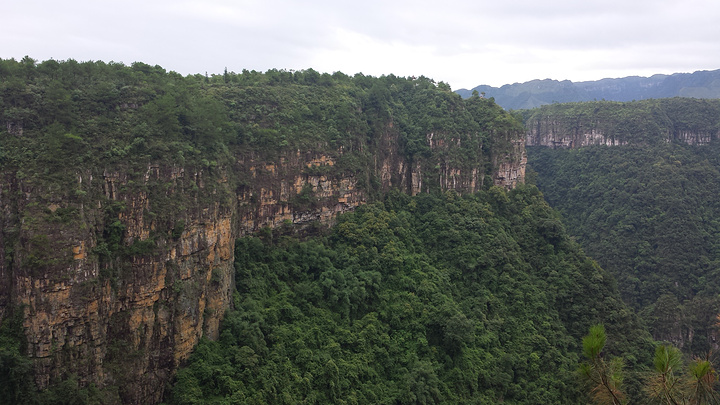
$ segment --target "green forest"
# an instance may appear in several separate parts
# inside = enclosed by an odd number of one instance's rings
[[[255,154],[268,159],[277,158],[283,150],[312,150],[338,157],[338,150],[344,151],[339,170],[353,171],[366,170],[369,159],[365,146],[375,143],[389,121],[400,135],[402,153],[409,158],[427,156],[433,153],[426,140],[427,133],[435,131],[462,144],[446,158],[465,166],[490,151],[503,134],[522,130],[522,124],[490,100],[477,97],[465,100],[453,93],[448,85],[425,77],[407,78],[390,75],[380,77],[319,73],[311,69],[300,71],[275,70],[187,76],[139,62],[127,66],[119,63],[63,61],[50,60],[39,62],[27,57],[20,61],[0,59],[0,120],[3,124],[3,141],[0,145],[0,168],[19,170],[22,176],[41,177],[82,167],[91,168],[117,166],[132,167],[155,161],[214,168],[231,162],[239,155]]]
[[[12,403],[45,404],[119,403],[128,395],[122,370],[144,352],[127,350],[127,331],[111,324],[116,337],[103,361],[114,376],[98,387],[91,376],[75,374],[82,371],[82,362],[75,362],[72,349],[51,347],[60,360],[53,365],[54,378],[47,389],[38,392],[34,376],[38,360],[27,358],[32,346],[24,334],[24,307],[12,301],[15,276],[64,281],[76,276],[66,271],[74,263],[68,240],[88,237],[97,242],[87,253],[89,261],[99,269],[97,276],[80,282],[80,304],[107,284],[111,297],[134,279],[131,262],[153,260],[182,234],[191,212],[210,206],[229,206],[237,195],[253,187],[252,163],[273,162],[306,150],[335,160],[334,166],[301,167],[300,176],[322,175],[328,178],[357,178],[357,186],[371,202],[382,200],[386,192],[375,169],[377,155],[390,153],[380,147],[383,137],[391,136],[398,155],[410,165],[419,165],[425,174],[424,189],[439,194],[439,174],[443,166],[479,172],[480,188],[491,187],[492,158],[509,153],[511,137],[522,133],[522,123],[490,100],[476,97],[464,101],[444,83],[425,78],[381,77],[278,70],[184,76],[139,62],[127,66],[119,63],[36,60],[28,58],[0,60],[0,202],[4,210],[0,237],[3,283],[0,287],[0,394]],[[128,196],[146,195],[151,204],[141,214],[153,223],[147,240],[128,239]],[[379,293],[370,286],[364,304],[343,297],[343,307],[315,301],[316,306],[341,311],[343,321],[372,312]],[[202,181],[189,176],[170,183],[147,178],[148,169],[156,166],[178,168],[203,175]],[[299,209],[314,209],[323,202],[306,190],[284,203]],[[192,288],[183,289],[178,275],[169,275],[168,286],[173,298],[192,293]],[[110,192],[103,180],[110,173],[121,173],[127,180]],[[430,134],[444,147],[431,148],[426,137]],[[406,362],[403,367],[418,373],[427,369]],[[376,289],[384,288],[371,269],[362,270],[372,275]],[[435,398],[443,398],[447,390],[438,395],[439,385],[433,383]],[[395,380],[392,396],[399,397],[400,383]],[[465,335],[472,322],[461,319]],[[248,202],[259,209],[261,202],[253,197]],[[507,377],[493,384],[503,390]],[[430,337],[434,346],[442,336]],[[311,234],[320,228],[311,226]]]
[[[98,243],[86,253],[99,274],[83,285],[90,294],[106,284],[111,295],[133,279],[131,261],[151,261],[182,235],[190,212],[236,204],[239,195],[255,186],[251,164],[273,162],[311,151],[334,159],[334,166],[299,165],[299,175],[354,179],[368,201],[326,228],[315,223],[300,229],[287,222],[273,229],[266,227],[235,240],[233,302],[224,316],[217,341],[203,338],[165,388],[165,404],[447,404],[716,403],[716,374],[708,354],[715,345],[720,286],[717,280],[719,167],[717,144],[693,147],[664,139],[685,131],[717,131],[716,104],[682,99],[550,106],[528,112],[510,113],[478,94],[463,101],[447,84],[426,78],[277,70],[185,76],[151,65],[46,60],[41,62],[29,58],[0,60],[0,252],[2,282],[9,285],[13,276],[55,278],[73,263],[64,240],[87,232]],[[117,374],[102,387],[75,373],[72,363],[45,390],[38,390],[23,324],[24,307],[0,284],[0,400],[21,404],[120,404],[125,396],[121,370],[127,365],[122,340],[113,342],[113,354],[104,359]],[[514,137],[524,132],[522,118],[552,116],[570,126],[594,125],[631,145],[573,150],[529,149],[530,183],[508,190],[493,185],[493,164],[512,153]],[[406,189],[388,188],[376,170],[389,136],[406,167],[421,167],[424,177],[422,192],[411,197]],[[141,194],[152,202],[142,213],[153,224],[148,239],[129,241],[124,197]],[[443,191],[441,176],[447,168],[480,173],[478,192]],[[147,179],[152,165],[181,168],[204,176],[202,182],[189,176],[174,183]],[[310,210],[323,204],[307,186],[283,205]],[[108,172],[123,173],[128,179],[112,195],[97,183]],[[175,298],[188,294],[175,274],[167,283]],[[263,203],[255,196],[246,202],[259,211]]]
[[[236,247],[236,292],[234,308],[227,313],[219,341],[203,340],[186,366],[178,372],[169,404],[381,403],[385,404],[460,403],[577,404],[585,397],[576,372],[581,354],[581,338],[592,324],[605,323],[611,336],[606,353],[624,356],[628,368],[640,367],[652,357],[653,344],[633,313],[620,301],[614,281],[593,261],[586,257],[566,234],[557,214],[551,210],[535,187],[529,185],[509,192],[496,188],[474,195],[460,196],[453,192],[412,197],[397,193],[345,216],[324,237],[304,240],[269,229],[259,235],[238,240]],[[630,378],[628,388],[637,390],[638,380]]]
[[[535,173],[533,177],[550,205],[558,210],[571,233],[587,253],[616,278],[623,300],[640,313],[656,339],[675,343],[687,353],[699,355],[715,347],[717,314],[720,310],[718,276],[718,252],[720,229],[717,218],[720,213],[717,196],[720,191],[720,160],[716,134],[707,145],[688,145],[676,135],[689,132],[715,135],[720,127],[720,105],[716,101],[675,98],[627,103],[583,103],[549,106],[542,113],[569,122],[606,122],[606,132],[632,134],[623,138],[630,143],[622,147],[589,147],[571,150],[536,147],[529,148],[529,163]],[[539,111],[525,113],[537,119]],[[644,131],[633,131],[633,127],[642,127]]]
[[[653,147],[593,147],[576,150],[555,150],[540,147],[531,149],[529,154],[532,167],[537,173],[537,184],[550,204],[559,210],[571,233],[583,247],[584,251],[615,277],[624,301],[640,312],[657,339],[671,341],[696,354],[707,352],[714,344],[716,316],[720,311],[718,273],[720,226],[717,219],[720,212],[717,196],[720,191],[720,166],[718,145],[714,143],[707,146],[693,146],[670,144]]]
[[[581,135],[592,131],[602,133],[604,137],[623,145],[654,146],[670,142],[697,144],[709,143],[713,139],[717,139],[717,134],[720,129],[720,100],[715,99],[674,98],[652,99],[628,102],[604,101],[552,104],[529,110],[518,111],[522,116],[528,129],[532,129],[544,123],[552,123],[558,131],[564,135]]]

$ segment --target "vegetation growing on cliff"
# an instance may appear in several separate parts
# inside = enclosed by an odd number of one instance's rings
[[[718,275],[720,225],[716,219],[720,214],[717,196],[720,191],[720,168],[718,136],[720,129],[720,101],[674,98],[627,103],[598,102],[548,106],[524,113],[530,126],[545,122],[557,122],[557,137],[586,133],[593,125],[606,137],[614,136],[630,144],[622,147],[589,147],[571,150],[536,147],[529,149],[529,162],[536,174],[536,182],[551,205],[560,211],[569,229],[589,255],[615,276],[624,300],[640,312],[656,339],[672,342],[688,353],[702,355],[714,348],[717,333],[716,316],[720,310]]]
[[[522,129],[518,120],[484,97],[462,100],[445,85],[428,79],[281,71],[182,77],[157,66],[45,61],[0,59],[0,195],[4,216],[0,218],[1,313],[9,314],[16,275],[69,289],[78,303],[103,293],[108,302],[136,280],[130,262],[152,262],[178,243],[193,215],[212,206],[229,210],[240,198],[258,212],[263,206],[261,187],[254,179],[279,168],[273,163],[309,152],[331,158],[333,165],[298,164],[298,175],[354,178],[370,200],[385,200],[348,215],[323,239],[299,241],[285,227],[238,241],[235,307],[228,313],[219,342],[203,341],[171,390],[174,403],[241,401],[252,403],[309,402],[383,403],[456,402],[573,403],[583,399],[573,372],[579,359],[581,334],[593,323],[604,322],[609,329],[609,353],[623,356],[631,370],[649,362],[651,344],[630,310],[619,301],[614,282],[577,247],[534,187],[521,187],[509,193],[492,186],[493,159],[509,155]],[[716,237],[717,152],[713,146],[700,158],[665,141],[686,132],[715,133],[718,103],[694,100],[669,100],[633,104],[595,103],[548,107],[540,111],[577,131],[589,126],[635,145],[655,145],[634,155],[615,151],[571,152],[567,161],[536,160],[540,186],[565,214],[575,216],[569,223],[589,252],[621,278],[621,291],[649,318],[656,338],[670,340],[698,352],[710,347],[712,319],[718,311],[715,269]],[[46,359],[54,368],[50,390],[36,394],[18,318],[3,319],[0,328],[0,382],[7,397],[49,404],[64,398],[80,403],[131,400],[141,376],[126,373],[127,363],[157,349],[130,344],[129,313],[118,310],[106,326],[112,346],[102,360],[104,392],[95,388],[88,362],[63,361],[79,355],[76,347],[52,347]],[[416,164],[424,174],[422,190],[432,193],[411,197],[383,189],[380,159],[393,153],[403,158],[404,173],[384,173],[407,178]],[[462,197],[452,192],[441,194],[443,174],[478,171],[482,193]],[[169,264],[163,305],[181,305],[180,294],[201,294],[196,279],[185,290],[178,269]],[[279,203],[307,211],[323,205],[308,181],[298,193]],[[136,202],[149,234],[130,238],[128,215]],[[629,398],[641,395],[640,379],[626,380]],[[558,190],[574,182],[577,172],[582,181],[569,191]],[[166,181],[158,174],[163,168],[173,172]],[[74,269],[75,260],[86,260],[86,267]],[[168,350],[157,357],[173,359]]]
[[[522,133],[522,124],[491,101],[477,98],[463,100],[445,85],[426,78],[379,77],[320,74],[313,70],[228,73],[209,76],[185,76],[139,62],[127,66],[117,63],[48,60],[40,63],[28,57],[20,61],[0,59],[0,171],[9,178],[3,185],[9,195],[20,191],[8,187],[32,189],[38,201],[20,206],[5,231],[10,244],[16,243],[24,230],[26,242],[4,261],[38,270],[67,267],[71,261],[69,254],[59,258],[56,252],[67,251],[47,229],[98,221],[96,254],[105,269],[119,259],[150,253],[154,241],[173,235],[176,222],[186,220],[186,211],[197,204],[230,204],[237,187],[252,188],[254,163],[274,164],[292,154],[314,153],[335,160],[335,165],[304,168],[306,174],[321,174],[331,178],[352,176],[369,197],[380,195],[379,156],[393,152],[407,160],[407,168],[418,166],[423,173],[423,191],[440,189],[443,170],[459,169],[467,176],[475,169],[479,174],[478,187],[492,185],[492,157],[509,153],[513,139]],[[154,223],[150,242],[140,246],[123,246],[125,225],[120,219],[128,210],[119,200],[121,195],[146,193],[151,203],[147,218]],[[178,181],[161,184],[152,171],[164,167],[179,168]],[[82,207],[99,203],[104,212],[88,214]],[[306,199],[291,199],[283,203],[297,202],[300,209],[308,206]],[[22,231],[14,225],[24,216],[28,220]],[[102,273],[115,279],[118,269]],[[258,206],[257,189],[252,203]]]
[[[309,210],[340,204],[339,198],[318,197],[312,187],[305,187],[295,196],[294,179],[325,176],[329,180],[344,179],[369,202],[379,198],[392,186],[411,189],[412,170],[423,171],[422,191],[439,192],[444,173],[473,175],[472,190],[492,186],[493,159],[506,158],[522,129],[520,123],[488,99],[461,100],[447,85],[424,78],[379,77],[320,74],[312,70],[228,73],[221,75],[183,76],[154,65],[44,60],[0,60],[0,226],[0,303],[4,310],[16,301],[40,302],[57,291],[68,292],[51,304],[25,307],[25,332],[30,337],[27,351],[5,339],[9,355],[32,353],[34,371],[42,374],[41,384],[57,385],[59,392],[74,386],[80,394],[95,381],[126,402],[157,401],[167,369],[173,365],[177,329],[169,328],[168,336],[131,340],[143,328],[164,328],[186,312],[200,323],[214,316],[201,311],[202,289],[216,280],[183,279],[174,260],[182,238],[220,214],[251,229],[267,205],[262,192],[273,189],[276,207]],[[153,270],[166,270],[149,307],[157,313],[169,308],[169,318],[142,318],[141,328],[130,324],[132,305],[147,305],[143,283],[156,275]],[[98,320],[87,320],[87,302],[101,302]],[[307,164],[316,156],[326,157],[333,165]],[[289,186],[281,201],[281,186],[270,182],[282,178]],[[400,168],[388,174],[381,157]],[[397,177],[390,182],[382,173]]]
[[[580,338],[592,323],[605,322],[614,337],[608,344],[608,353],[623,354],[631,368],[650,360],[652,344],[629,310],[621,302],[611,279],[592,261],[583,255],[566,233],[559,219],[534,187],[520,187],[508,193],[497,188],[474,195],[462,196],[455,194],[410,196],[394,193],[382,202],[365,206],[343,217],[325,238],[302,241],[277,231],[238,240],[236,247],[236,292],[234,309],[227,313],[218,342],[202,341],[172,387],[172,404],[224,403],[488,403],[579,403],[583,397],[575,373],[581,351]]]
[[[670,341],[699,356],[712,348],[716,332],[715,317],[720,310],[718,273],[720,222],[720,207],[717,196],[720,192],[720,153],[717,142],[706,146],[660,145],[656,147],[593,147],[574,150],[554,150],[547,148],[532,148],[529,153],[532,166],[537,173],[537,184],[550,204],[559,210],[569,229],[589,256],[614,275],[624,300],[643,314],[656,339]]]
[[[618,144],[655,145],[676,140],[691,143],[706,143],[717,136],[720,125],[720,100],[711,100],[684,98],[658,99],[626,102],[596,101],[592,102],[553,104],[530,110],[521,111],[528,129],[542,132],[542,125],[551,125],[555,136],[581,136],[594,132],[602,135],[606,139],[613,140]]]
[[[115,63],[48,60],[40,63],[27,57],[20,61],[0,59],[0,120],[4,141],[0,150],[0,167],[20,169],[24,177],[54,176],[47,180],[61,181],[67,171],[78,168],[162,161],[212,168],[229,161],[238,150],[273,158],[279,150],[311,150],[336,155],[348,152],[362,153],[367,144],[376,142],[389,123],[401,136],[400,148],[406,156],[432,154],[426,138],[431,132],[460,146],[450,157],[470,166],[482,155],[490,152],[482,143],[495,136],[522,132],[522,126],[491,101],[476,98],[464,101],[445,84],[426,78],[404,78],[390,75],[377,78],[360,74],[351,77],[338,72],[332,75],[319,73],[311,69],[296,72],[273,70],[263,73],[253,71],[207,76],[185,76],[139,62],[131,66]],[[349,170],[367,169],[367,157],[361,166],[345,167]]]

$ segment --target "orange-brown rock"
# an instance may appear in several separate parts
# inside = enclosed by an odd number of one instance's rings
[[[410,194],[447,189],[470,193],[481,189],[487,176],[497,185],[511,188],[523,181],[526,160],[521,133],[508,137],[508,147],[490,157],[496,170],[486,174],[486,158],[479,149],[477,159],[461,162],[454,157],[460,140],[446,138],[442,133],[427,134],[432,157],[409,160],[400,153],[398,128],[388,124],[364,171],[343,171],[338,159],[345,152],[341,149],[333,153],[291,150],[270,161],[251,153],[238,156],[235,164],[212,168],[153,163],[133,175],[117,167],[79,175],[84,198],[70,196],[60,200],[47,200],[52,193],[10,173],[1,173],[0,194],[1,224],[0,245],[0,319],[12,308],[23,310],[29,356],[34,360],[37,385],[42,388],[73,373],[83,384],[94,383],[101,387],[116,386],[123,402],[131,404],[153,404],[161,402],[166,384],[203,335],[217,339],[223,314],[231,304],[234,275],[234,240],[262,228],[293,224],[300,227],[317,221],[325,225],[334,221],[337,216],[367,202],[369,186],[380,192],[398,188]],[[51,217],[61,208],[77,213],[69,222],[58,222]],[[15,252],[11,262],[6,255],[10,246]]]

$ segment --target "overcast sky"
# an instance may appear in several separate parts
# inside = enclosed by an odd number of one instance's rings
[[[392,73],[401,76],[425,76],[451,84],[453,89],[470,88],[480,84],[499,85],[545,78],[579,81],[615,77],[720,69],[720,0],[473,0],[459,1],[327,0],[113,0],[7,0],[0,8],[0,58],[66,59],[115,61],[130,64],[136,60],[185,74],[228,71],[312,68],[321,72],[362,73],[375,76]]]

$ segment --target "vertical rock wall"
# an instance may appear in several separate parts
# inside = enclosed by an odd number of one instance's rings
[[[487,175],[496,185],[511,188],[523,181],[526,159],[521,134],[510,135],[489,158],[494,171],[486,173],[487,159],[479,149],[476,160],[462,161],[455,158],[460,141],[443,137],[442,133],[428,134],[431,157],[407,158],[400,153],[398,133],[390,123],[376,145],[366,145],[373,157],[364,171],[350,172],[336,168],[343,151],[332,155],[310,151],[286,151],[271,160],[249,152],[238,156],[234,164],[210,168],[185,167],[151,163],[140,173],[113,167],[95,172],[78,172],[71,189],[42,189],[32,181],[8,172],[0,176],[0,318],[12,310],[22,311],[29,356],[34,360],[37,386],[43,387],[74,374],[82,383],[116,387],[124,404],[151,404],[161,402],[166,383],[203,335],[216,339],[224,311],[230,306],[234,274],[234,239],[264,227],[332,222],[336,216],[369,201],[369,183],[376,184],[375,196],[394,188],[413,194],[435,190],[454,189],[464,193],[480,190]]]

